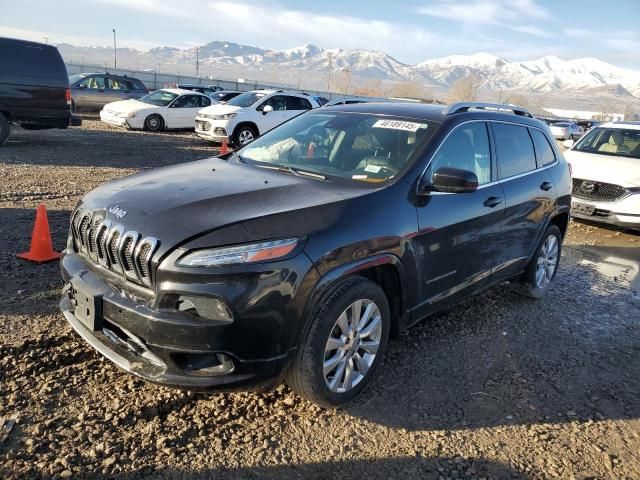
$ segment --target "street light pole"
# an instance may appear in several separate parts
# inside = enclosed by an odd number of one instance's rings
[[[48,41],[49,37],[45,37],[47,36],[43,37],[45,41],[46,44],[48,44]]]
[[[114,46],[114,70],[117,69],[117,55],[116,36],[116,32],[115,28],[111,30],[113,31]]]

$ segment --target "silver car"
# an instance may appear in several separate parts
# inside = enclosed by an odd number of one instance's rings
[[[70,76],[69,80],[71,91],[72,109],[74,112],[91,110],[96,111],[101,110],[103,106],[109,103],[121,100],[133,99],[137,99],[149,93],[144,84],[139,80],[131,77],[125,76],[114,75],[106,73],[84,73]]]
[[[581,137],[583,133],[581,128],[577,124],[573,122],[556,122],[558,123],[551,124],[550,127],[552,133],[556,139],[565,140],[575,140]]]

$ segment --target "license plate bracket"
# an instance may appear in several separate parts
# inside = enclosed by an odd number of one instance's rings
[[[69,296],[74,309],[74,313],[77,319],[91,331],[101,330],[103,321],[102,300],[102,294],[91,286],[81,278],[73,278],[70,283]]]
[[[593,215],[595,211],[595,207],[592,205],[580,202],[574,201],[572,203],[571,209],[573,213],[587,215]]]

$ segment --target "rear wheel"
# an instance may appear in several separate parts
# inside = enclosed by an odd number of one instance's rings
[[[518,291],[523,294],[532,298],[539,299],[543,297],[556,275],[561,255],[561,233],[559,228],[555,225],[550,225],[547,229],[532,259],[527,267],[518,287]]]
[[[1,145],[9,138],[10,132],[10,125],[7,119],[4,114],[0,113],[0,145]]]
[[[360,277],[354,277],[338,285],[320,306],[316,309],[309,332],[286,376],[286,382],[297,394],[324,408],[338,407],[352,400],[369,384],[381,362],[385,352],[390,329],[390,313],[388,301],[383,291],[377,284]]]
[[[244,146],[252,141],[258,137],[258,132],[252,126],[248,125],[243,125],[235,129],[233,136],[233,143],[238,147]]]
[[[145,130],[156,132],[164,130],[164,120],[159,114],[153,114],[148,116],[145,120],[144,125]]]

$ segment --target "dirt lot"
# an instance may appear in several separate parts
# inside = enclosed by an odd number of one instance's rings
[[[296,397],[284,385],[269,393],[192,394],[149,385],[124,373],[100,357],[73,332],[57,309],[61,284],[56,263],[38,266],[17,260],[14,254],[27,249],[37,203],[46,202],[56,247],[64,246],[70,211],[83,193],[107,180],[143,169],[201,158],[215,152],[210,146],[188,133],[154,135],[117,131],[87,120],[82,128],[63,131],[30,132],[17,130],[0,154],[0,415],[18,422],[0,446],[0,478],[327,478],[491,478],[640,479],[640,235],[576,223],[572,224],[554,290],[542,301],[536,302],[513,294],[506,285],[498,287],[414,327],[391,344],[387,360],[373,386],[354,404],[340,411],[323,411]]]

